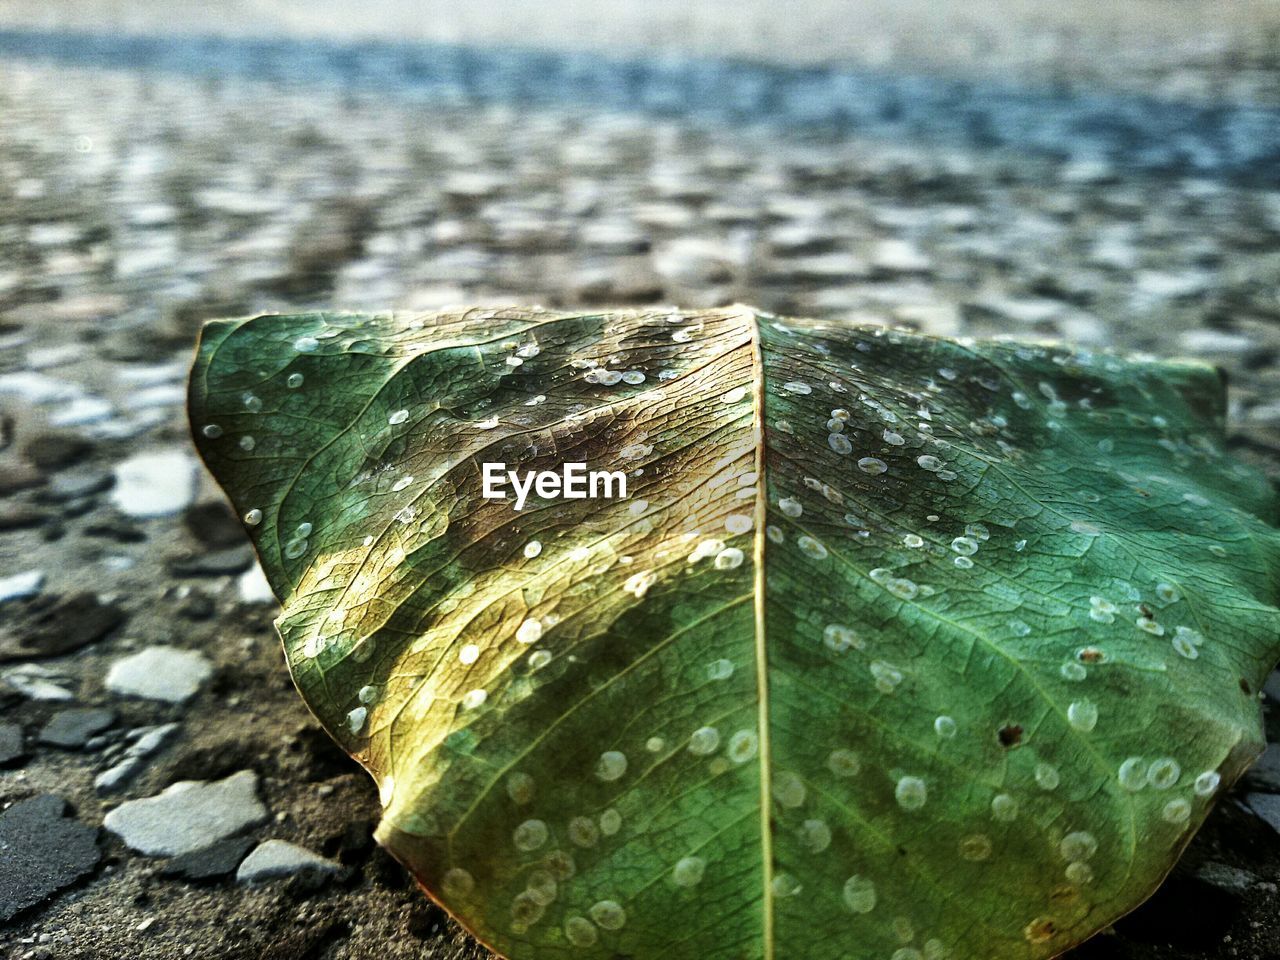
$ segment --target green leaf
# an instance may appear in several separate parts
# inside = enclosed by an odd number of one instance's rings
[[[1159,883],[1216,798],[1262,748],[1258,688],[1279,653],[1277,500],[1263,478],[1223,454],[1223,387],[1212,367],[1007,343],[952,342],[874,328],[777,319],[738,308],[689,314],[477,311],[413,318],[316,314],[220,322],[206,326],[191,379],[192,426],[201,453],[247,523],[283,612],[278,623],[294,680],[321,723],[378,781],[385,810],[377,838],[484,942],[508,958],[954,959],[1051,957],[1134,908]],[[558,472],[567,461],[628,474],[625,499],[484,499],[484,463]]]

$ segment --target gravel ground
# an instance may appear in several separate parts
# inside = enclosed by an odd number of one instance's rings
[[[0,803],[0,836],[44,837],[47,845],[0,868],[0,952],[15,958],[464,958],[484,955],[368,839],[378,808],[374,786],[319,730],[290,685],[247,542],[187,453],[182,384],[198,322],[211,316],[320,307],[429,309],[456,303],[540,303],[547,306],[751,303],[772,311],[899,323],[937,334],[1067,339],[1082,346],[1196,355],[1220,364],[1231,378],[1232,447],[1280,479],[1280,192],[1274,170],[1210,159],[1196,166],[1147,162],[1157,144],[1122,137],[1096,156],[1074,156],[973,131],[964,137],[898,136],[765,117],[739,125],[682,111],[678,85],[657,108],[640,94],[632,110],[514,99],[499,93],[381,88],[376,84],[255,79],[253,69],[152,70],[117,62],[80,67],[63,58],[11,55],[0,66]],[[1082,958],[1201,960],[1280,957],[1280,747],[1271,748],[1260,768],[1223,800],[1165,886],[1146,906],[1074,954]],[[184,860],[197,792],[129,807],[180,780],[219,781],[243,771],[225,808],[247,838]],[[286,840],[325,860],[309,864],[294,847],[255,851],[258,883],[240,860],[265,840]],[[1280,745],[1280,677],[1263,699],[1272,740]],[[1179,135],[1211,145],[1249,130],[1190,126]],[[1249,68],[1250,90],[1274,89],[1275,76]],[[1264,122],[1241,150],[1280,136]],[[123,827],[141,810],[153,813],[145,830]],[[71,806],[21,801],[52,792]]]

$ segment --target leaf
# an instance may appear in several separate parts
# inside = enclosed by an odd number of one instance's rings
[[[322,724],[378,781],[385,810],[377,838],[485,943],[511,958],[1037,958],[1062,952],[1129,911],[1157,886],[1221,790],[1262,748],[1257,689],[1279,654],[1277,501],[1262,477],[1223,455],[1223,385],[1210,367],[1015,344],[951,342],[873,328],[777,319],[739,308],[690,314],[476,311],[411,318],[315,314],[210,323],[192,373],[190,406],[199,450],[247,523],[283,611],[278,624],[295,682]],[[625,499],[484,499],[481,463],[557,472],[567,461],[628,473]]]

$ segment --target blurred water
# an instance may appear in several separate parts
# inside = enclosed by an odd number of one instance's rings
[[[582,104],[597,109],[730,124],[763,124],[849,136],[984,149],[1010,149],[1083,163],[1102,162],[1124,169],[1219,177],[1270,186],[1280,185],[1280,108],[1227,102],[1212,104],[1164,100],[1133,94],[1025,86],[1009,83],[836,66],[791,66],[699,57],[625,58],[596,53],[437,43],[177,35],[166,36],[61,30],[8,29],[0,32],[0,54],[4,59],[201,77],[236,76],[291,87],[374,90],[399,98],[419,98],[447,105],[508,104],[538,107]]]

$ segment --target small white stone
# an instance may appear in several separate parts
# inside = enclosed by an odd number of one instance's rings
[[[40,592],[45,579],[45,574],[39,570],[31,570],[0,578],[0,603],[33,596]]]
[[[275,603],[276,598],[260,564],[256,562],[251,567],[238,577],[236,582],[237,592],[241,602],[248,604]]]
[[[276,839],[270,839],[259,844],[238,867],[236,874],[237,883],[255,883],[270,880],[287,878],[304,871],[322,874],[335,874],[339,869],[339,865],[299,845]]]
[[[116,465],[114,472],[116,481],[110,496],[112,504],[128,517],[148,518],[172,515],[184,509],[195,500],[199,467],[195,460],[183,450],[174,449],[134,455]]]
[[[136,653],[114,662],[107,673],[105,684],[112,693],[181,704],[195,694],[213,672],[207,659],[198,652],[165,646],[150,646]]]
[[[174,856],[200,849],[266,820],[268,812],[256,796],[257,775],[246,769],[219,781],[180,781],[155,796],[125,802],[107,813],[104,822],[106,829],[120,837],[129,848],[151,856]]]

